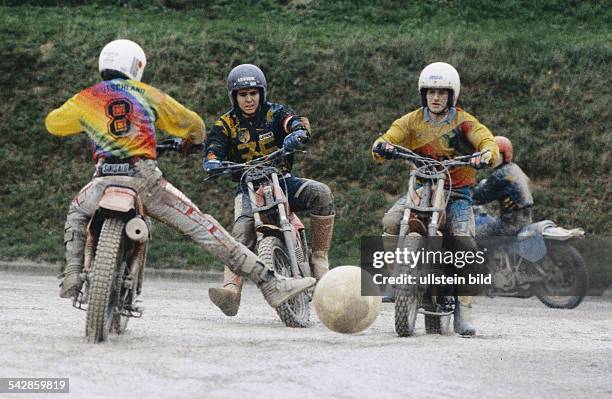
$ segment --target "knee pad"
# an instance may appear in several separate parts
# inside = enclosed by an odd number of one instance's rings
[[[310,212],[313,214],[321,216],[327,216],[334,213],[333,195],[330,188],[326,184],[314,181],[307,181],[298,191],[298,198],[302,200],[307,206]]]
[[[397,236],[399,234],[402,215],[402,213],[396,212],[387,212],[383,217],[382,221],[384,234]]]

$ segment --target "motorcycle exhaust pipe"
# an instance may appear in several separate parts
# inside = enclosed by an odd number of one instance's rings
[[[147,224],[141,217],[134,217],[126,223],[125,230],[126,234],[131,240],[142,243],[148,241],[149,231]]]

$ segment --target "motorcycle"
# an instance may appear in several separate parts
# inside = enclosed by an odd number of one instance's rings
[[[485,152],[440,161],[422,156],[404,147],[394,145],[392,157],[409,161],[414,167],[411,171],[408,185],[407,202],[400,224],[400,231],[394,246],[399,249],[405,248],[412,252],[416,252],[422,249],[429,251],[440,251],[443,244],[443,236],[440,230],[451,191],[449,168],[460,166],[471,166],[470,159],[481,155]],[[458,302],[457,290],[454,284],[440,284],[432,283],[407,283],[397,284],[395,288],[395,330],[399,337],[413,336],[418,312],[424,315],[426,333],[448,335],[452,333],[451,317]],[[436,276],[453,276],[457,268],[453,265],[436,264],[428,266],[420,264],[409,267],[401,264],[396,271],[398,276],[409,275],[413,276],[415,281],[422,281],[421,276],[428,280],[426,275],[433,272]],[[448,180],[450,186],[444,186]],[[383,156],[387,155],[379,152]]]
[[[237,163],[226,161],[221,162],[221,167],[211,170],[208,179],[230,174],[241,174],[240,184],[246,186],[253,214],[256,237],[256,253],[266,265],[282,275],[288,277],[312,277],[312,271],[309,260],[309,251],[304,226],[296,214],[291,211],[283,186],[284,182],[278,175],[282,176],[281,171],[275,166],[275,162],[294,153],[281,148],[268,155],[243,163]],[[313,294],[313,288],[298,294],[275,309],[281,320],[287,327],[308,327],[310,315],[310,304]]]
[[[109,185],[105,190],[88,225],[84,256],[84,265],[81,277],[84,283],[83,289],[73,298],[73,307],[87,312],[85,334],[90,344],[106,341],[110,332],[120,334],[125,332],[130,318],[141,318],[144,309],[140,306],[137,299],[142,290],[151,222],[147,216],[138,194],[133,188],[117,185]],[[169,151],[180,151],[180,141],[169,139],[158,143],[157,148],[158,155]],[[121,167],[126,164],[112,164],[108,167]]]
[[[479,239],[479,244],[489,250],[489,261],[487,265],[492,277],[492,287],[486,294],[491,297],[497,296],[527,298],[535,295],[542,303],[551,308],[573,309],[581,303],[587,292],[589,283],[589,276],[583,257],[570,242],[585,236],[582,229],[565,229],[557,226],[549,219],[524,226],[515,237],[498,238],[492,237]],[[474,207],[476,228],[490,217],[482,207]]]

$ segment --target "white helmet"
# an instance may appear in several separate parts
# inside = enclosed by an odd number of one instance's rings
[[[427,106],[426,97],[426,89],[432,88],[447,89],[451,90],[449,97],[449,103],[455,106],[460,92],[460,79],[457,70],[450,64],[442,62],[437,62],[428,65],[424,68],[420,75],[418,83],[418,89],[421,96],[423,107]]]
[[[123,39],[119,39],[108,43],[102,50],[99,57],[99,72],[106,70],[111,70],[119,72],[134,80],[140,81],[146,64],[146,55],[139,45],[132,41]]]

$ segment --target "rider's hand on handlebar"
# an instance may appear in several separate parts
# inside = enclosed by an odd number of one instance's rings
[[[209,173],[214,172],[215,169],[221,168],[222,165],[220,160],[215,159],[211,159],[205,158],[203,161],[203,169],[207,172]]]
[[[470,159],[470,163],[473,167],[478,169],[486,167],[490,165],[491,164],[492,156],[491,152],[486,151],[488,152],[485,152],[480,155]]]
[[[308,134],[306,130],[300,130],[292,131],[292,133],[286,136],[283,142],[283,147],[288,151],[294,151],[300,148],[305,144],[308,139]]]
[[[372,150],[372,152],[386,159],[393,159],[397,153],[396,149],[393,145],[386,142],[379,142]]]

